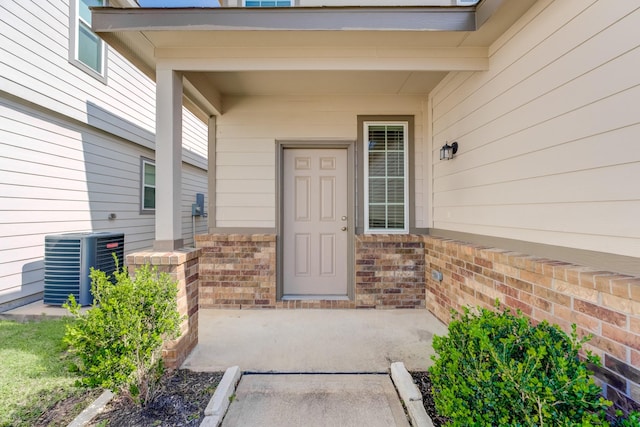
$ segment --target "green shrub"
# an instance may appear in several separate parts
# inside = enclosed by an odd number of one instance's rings
[[[624,417],[622,417],[621,412],[617,415],[619,417],[613,425],[616,427],[640,427],[640,411],[631,411]]]
[[[65,306],[74,316],[74,321],[68,325],[64,339],[76,357],[74,367],[82,376],[82,383],[91,387],[99,386],[130,395],[134,400],[143,405],[149,400],[163,371],[161,351],[164,340],[176,338],[179,334],[180,317],[177,311],[177,285],[166,272],[158,274],[157,269],[144,266],[137,270],[132,279],[125,270],[117,268],[113,279],[101,271],[92,269],[91,274],[94,303],[86,313],[80,313],[80,307],[72,296]]]
[[[601,390],[594,382],[585,362],[579,360],[578,353],[586,339],[578,340],[575,326],[570,337],[557,326],[543,322],[534,326],[523,314],[514,315],[508,310],[496,312],[481,308],[476,315],[465,307],[462,314],[454,312],[446,337],[434,337],[435,363],[430,370],[436,407],[439,413],[451,419],[450,426],[525,426],[606,425],[606,409],[611,403],[601,397]],[[589,355],[587,362],[598,364],[599,358]]]

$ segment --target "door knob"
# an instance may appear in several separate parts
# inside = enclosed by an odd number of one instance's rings
[[[346,231],[347,229],[348,228],[343,226],[341,229],[342,231]]]

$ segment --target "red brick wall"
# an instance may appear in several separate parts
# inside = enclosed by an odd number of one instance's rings
[[[200,306],[204,308],[406,308],[425,307],[424,258],[423,237],[415,235],[378,235],[356,236],[356,278],[355,301],[308,300],[302,301],[276,301],[276,235],[228,235],[216,234],[196,236],[197,246],[203,250],[200,265]]]
[[[196,246],[202,250],[200,262],[200,306],[204,308],[276,308],[276,235],[211,234],[213,235],[196,235]]]
[[[378,234],[380,235],[356,235],[356,249],[355,268],[356,272],[355,297],[357,307],[384,308],[425,308],[425,279],[424,236],[413,235]]]
[[[181,335],[177,340],[166,342],[163,349],[163,357],[166,367],[170,369],[178,368],[197,344],[198,340],[198,309],[199,305],[198,296],[199,281],[198,262],[200,251],[195,249],[184,249],[171,252],[139,252],[128,255],[126,259],[127,267],[132,275],[137,267],[147,264],[157,267],[158,271],[170,274],[178,283],[177,306],[179,313],[186,318],[180,325]]]
[[[640,278],[495,249],[421,235],[356,235],[355,253],[355,301],[276,301],[276,235],[205,235],[196,237],[197,245],[202,251],[199,274],[201,307],[236,308],[401,308],[426,307],[444,322],[450,321],[450,310],[468,306],[493,308],[496,298],[504,306],[520,310],[536,321],[546,320],[559,325],[567,332],[575,322],[580,335],[592,334],[593,338],[585,347],[601,357],[604,366],[597,371],[607,397],[623,407],[630,398],[640,402]],[[443,272],[444,279],[441,283],[431,279],[431,270]]]
[[[640,403],[640,278],[627,276],[576,265],[426,236],[425,240],[426,280],[426,292],[427,308],[444,322],[450,321],[450,308],[458,310],[463,306],[480,306],[493,309],[496,298],[505,306],[520,310],[535,321],[547,320],[562,327],[568,333],[571,329],[571,324],[575,323],[579,334],[594,336],[585,348],[600,356],[604,367],[596,371],[596,375],[603,383],[605,396],[622,407],[629,404],[628,397]],[[442,283],[431,279],[431,270],[438,270],[444,274]]]

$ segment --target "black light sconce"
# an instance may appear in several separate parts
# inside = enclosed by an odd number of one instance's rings
[[[448,160],[452,159],[455,154],[457,153],[458,149],[458,142],[453,142],[450,146],[447,141],[447,143],[443,146],[441,147],[440,152],[440,160]]]

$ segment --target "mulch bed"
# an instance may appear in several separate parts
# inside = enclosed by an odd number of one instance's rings
[[[91,426],[131,427],[129,426],[154,427],[195,427],[199,426],[204,417],[204,411],[222,377],[223,373],[219,372],[194,372],[187,370],[177,370],[162,380],[158,391],[152,400],[146,407],[142,408],[136,405],[129,399],[122,397],[115,397],[97,417],[92,420]]]
[[[433,399],[432,390],[432,384],[428,372],[410,372],[414,382],[418,386],[423,398],[423,403],[427,413],[431,418],[435,427],[440,427],[445,425],[450,419],[441,416],[437,413]]]
[[[99,397],[102,391],[97,389],[81,389],[69,397],[58,402],[41,416],[33,425],[33,427],[62,427],[66,426],[85,408],[90,405],[93,401]]]

